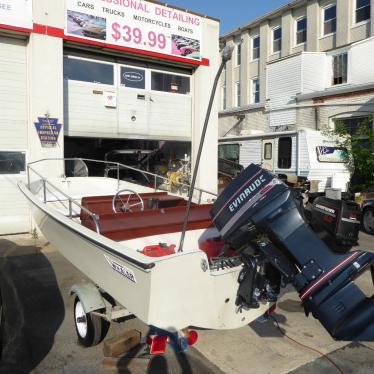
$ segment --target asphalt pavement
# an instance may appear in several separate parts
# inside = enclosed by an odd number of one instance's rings
[[[74,283],[85,281],[86,277],[62,257],[53,246],[41,239],[33,239],[28,235],[0,237],[0,284],[6,317],[5,328],[6,342],[0,364],[0,374],[47,373],[109,373],[100,367],[103,358],[102,343],[95,347],[85,348],[78,344],[73,321],[73,301],[68,292]],[[128,369],[121,372],[134,374],[147,373],[200,373],[205,374],[238,373],[332,373],[336,372],[365,374],[374,371],[374,343],[335,342],[313,317],[306,318],[296,293],[289,287],[279,302],[273,319],[253,323],[240,329],[227,331],[199,330],[199,343],[184,354],[176,354],[169,348],[165,355],[150,359],[142,346],[130,354]],[[135,328],[146,334],[148,328],[136,318],[125,323],[111,325],[108,337],[114,336],[128,329]],[[374,237],[360,233],[360,249],[374,251]],[[362,282],[366,286],[372,285],[368,274]],[[321,355],[326,353],[332,362]]]

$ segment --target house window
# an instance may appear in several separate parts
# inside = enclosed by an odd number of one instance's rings
[[[347,83],[347,69],[348,59],[348,55],[346,52],[341,54],[333,56],[333,70],[332,85],[335,85]]]
[[[278,148],[278,168],[283,169],[287,169],[291,168],[292,154],[292,138],[290,137],[281,137],[280,139],[279,137]]]
[[[358,23],[369,20],[370,18],[370,0],[355,0],[356,4],[355,16],[356,18],[356,23]]]
[[[64,78],[70,80],[80,81],[85,82],[102,84],[113,85],[114,83],[114,69],[113,65],[86,60],[67,57],[64,57]]]
[[[259,59],[260,55],[260,38],[259,36],[255,36],[252,40],[252,60],[254,60]]]
[[[238,108],[241,104],[241,91],[240,82],[236,82],[235,85],[235,91],[236,105]]]
[[[259,103],[260,101],[260,91],[259,80],[260,79],[256,78],[252,80],[252,98],[251,102],[254,103]]]
[[[0,151],[0,174],[25,174],[26,163],[25,156],[25,152],[13,151]]]
[[[239,156],[240,148],[239,144],[222,144],[218,146],[218,157],[224,159],[237,163],[239,163]]]
[[[323,36],[327,35],[332,34],[336,32],[336,5],[332,5],[323,9]]]
[[[221,88],[221,98],[222,102],[221,104],[222,110],[225,110],[226,108],[226,85],[223,85]]]
[[[236,46],[236,65],[240,65],[241,63],[241,43],[238,43]]]
[[[360,126],[369,126],[374,133],[374,121],[372,116],[362,116],[360,117],[356,117],[342,118],[334,119],[335,125],[343,128],[347,131],[348,134],[353,135],[357,134],[357,130],[358,130]],[[366,149],[371,149],[371,143],[369,137],[363,134],[359,138],[359,144],[361,148]]]
[[[372,124],[371,125],[374,132],[374,126],[373,117],[371,116],[364,116],[362,117],[355,117],[343,118],[335,119],[334,121],[336,126],[337,125],[342,126],[350,135],[354,135],[358,128],[362,125]]]
[[[151,89],[156,91],[160,91],[173,93],[186,94],[190,94],[190,79],[189,77],[152,71],[151,76]]]
[[[121,67],[120,71],[121,77],[121,85],[130,88],[145,89],[145,71],[144,69],[140,69],[127,67]]]
[[[307,32],[307,19],[308,18],[304,17],[297,20],[296,21],[296,43],[297,45],[302,44],[306,42]]]
[[[267,160],[271,160],[272,158],[272,143],[265,143],[264,148],[264,159]]]
[[[282,39],[282,28],[280,27],[278,27],[273,29],[273,53],[275,53],[281,51]]]

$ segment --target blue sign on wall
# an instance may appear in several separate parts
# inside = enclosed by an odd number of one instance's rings
[[[56,146],[59,135],[61,130],[62,124],[59,124],[57,118],[42,117],[38,117],[38,122],[34,123],[40,140],[43,147],[52,147]]]

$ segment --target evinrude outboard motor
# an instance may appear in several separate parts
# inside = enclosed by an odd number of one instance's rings
[[[360,225],[360,208],[358,204],[353,201],[338,199],[333,199],[323,196],[318,196],[313,201],[308,203],[304,209],[304,215],[314,232],[332,249],[339,252],[345,252],[351,249],[353,246],[358,245],[358,240]]]
[[[301,217],[291,190],[272,174],[253,164],[246,169],[224,190],[215,203],[211,211],[212,219],[227,244],[237,249],[241,255],[243,267],[239,277],[237,304],[239,308],[257,308],[261,300],[274,301],[281,285],[292,283],[298,292],[307,314],[312,313],[335,339],[346,340],[374,341],[374,297],[367,297],[353,280],[370,268],[374,283],[374,254],[362,251],[341,254],[333,252],[314,234]]]

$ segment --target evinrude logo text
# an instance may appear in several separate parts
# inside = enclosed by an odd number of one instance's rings
[[[105,255],[104,255],[107,261],[113,269],[114,270],[127,278],[131,281],[135,283],[137,283],[134,273],[130,270],[114,261]]]
[[[261,175],[243,191],[229,206],[229,208],[230,212],[234,212],[254,191],[266,181],[263,175]]]
[[[326,212],[333,214],[335,213],[335,210],[322,205],[316,204],[316,208],[317,208]]]

